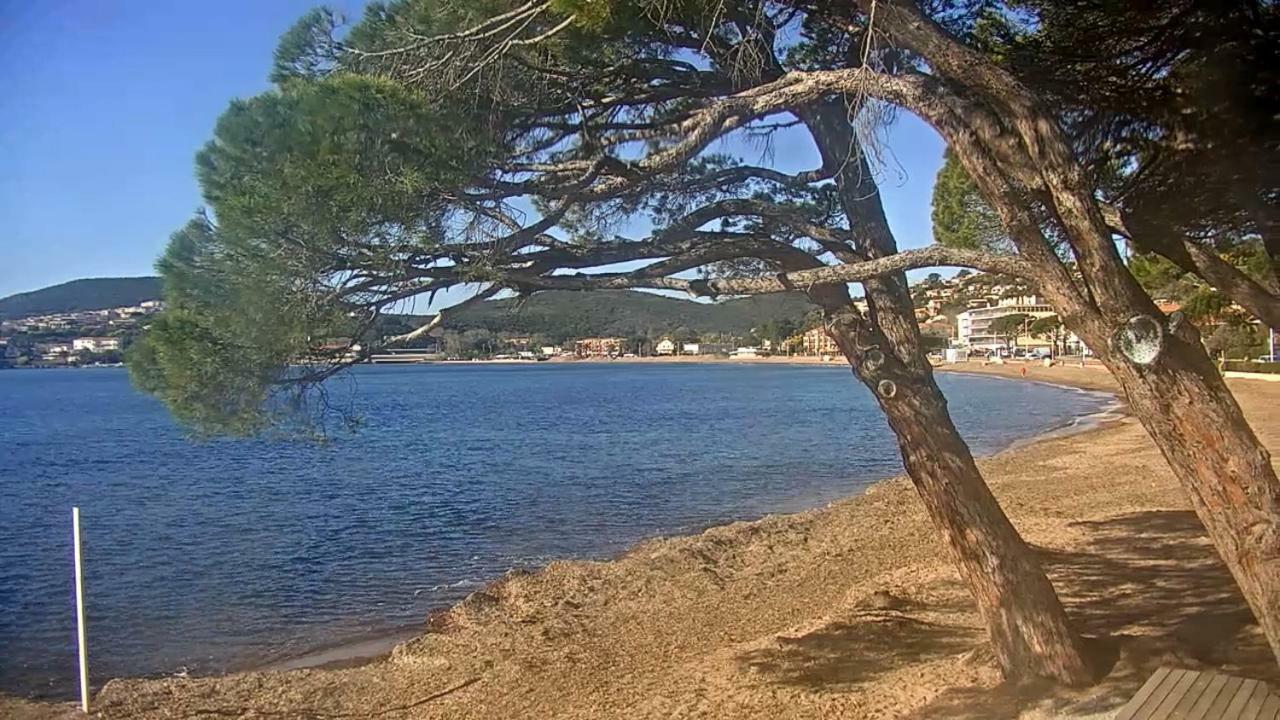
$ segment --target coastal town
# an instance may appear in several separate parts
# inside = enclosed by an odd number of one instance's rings
[[[148,299],[133,305],[100,309],[40,314],[10,319],[0,319],[0,367],[61,367],[83,365],[122,364],[124,351],[153,315],[163,310],[164,304],[160,299]]]
[[[598,335],[572,337],[514,332],[457,331],[445,326],[410,347],[386,346],[358,359],[377,364],[399,364],[454,360],[530,361],[587,359],[676,358],[714,358],[745,360],[776,356],[833,359],[840,353],[815,311],[805,315],[761,322],[748,333],[716,332],[695,333],[680,329],[651,328],[627,335]],[[955,361],[972,357],[990,358],[1043,359],[1065,356],[1088,357],[1090,351],[1061,323],[1053,309],[1021,280],[977,271],[961,270],[949,278],[935,272],[910,285],[916,317],[926,349],[938,360]],[[123,364],[127,348],[165,304],[160,299],[146,299],[132,305],[0,319],[0,368],[68,367]],[[1274,339],[1261,342],[1265,332],[1255,319],[1251,345],[1212,344],[1220,329],[1236,329],[1223,318],[1198,319],[1212,352],[1224,360],[1268,361],[1274,354]],[[1157,306],[1168,315],[1182,306],[1174,299],[1157,298]],[[353,346],[349,337],[326,341],[326,350]],[[866,302],[857,298],[855,305],[865,314]]]
[[[969,358],[1038,360],[1065,357],[1087,358],[1093,355],[1080,339],[1066,328],[1050,305],[1020,279],[963,269],[949,278],[935,272],[910,285],[915,315],[925,345],[934,359],[952,362]],[[833,360],[840,354],[835,342],[825,331],[816,312],[797,320],[763,322],[747,334],[662,332],[627,336],[616,335],[569,338],[564,342],[546,342],[545,336],[500,332],[487,339],[488,347],[476,354],[458,334],[445,330],[434,332],[417,347],[378,352],[369,361],[376,363],[422,362],[445,359],[543,360],[661,358],[718,358],[744,360],[768,357],[807,357]],[[1222,361],[1267,362],[1274,354],[1274,341],[1260,323],[1238,308],[1227,307],[1215,315],[1195,318],[1210,351]],[[1179,312],[1183,305],[1174,298],[1158,297],[1155,305],[1166,314]],[[865,300],[857,299],[854,303],[862,314],[868,310]]]

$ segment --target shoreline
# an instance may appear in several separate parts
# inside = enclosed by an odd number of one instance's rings
[[[980,458],[979,465],[1006,513],[1038,555],[1074,623],[1084,635],[1105,638],[1115,663],[1100,684],[1078,691],[1045,684],[1004,685],[984,644],[981,622],[910,482],[901,476],[875,483],[861,493],[811,510],[713,527],[699,534],[648,540],[609,561],[554,561],[538,572],[510,573],[432,618],[427,629],[386,656],[354,667],[180,678],[112,680],[94,699],[101,718],[165,718],[203,715],[379,717],[408,710],[422,718],[770,717],[1099,719],[1124,702],[1157,666],[1191,667],[1280,682],[1273,656],[1158,451],[1131,415]],[[1280,386],[1232,380],[1230,385],[1261,439],[1280,449]],[[1105,391],[1110,378],[1104,371],[1033,368],[1026,379]],[[24,719],[59,717],[68,706],[0,699],[0,713]],[[1021,378],[1017,365],[975,372]]]
[[[433,619],[448,613],[474,595],[487,594],[507,580],[505,574],[491,577],[465,598],[428,609],[421,621],[340,640],[319,643],[293,654],[259,659],[248,658],[232,663],[225,672],[191,675],[202,678],[229,677],[249,673],[313,670],[336,670],[363,666],[390,658],[399,646],[430,632]],[[1088,433],[1127,416],[1127,410],[1114,392],[1087,387],[1082,384],[1019,376],[1017,370],[1022,364],[987,365],[961,363],[934,366],[935,372],[1031,382],[1055,388],[1108,396],[1113,401],[1094,412],[1073,417],[1028,437],[1014,438],[993,451],[975,457],[979,460],[993,458],[1052,440]],[[601,358],[555,361],[556,365],[578,362],[632,364],[685,364],[814,366],[835,369],[848,369],[843,361],[822,359],[814,356],[778,356],[736,359],[707,356],[665,356],[661,357],[605,359]],[[661,535],[643,539],[629,547],[594,562],[615,562],[650,542],[697,536],[714,529],[743,522],[752,523],[768,518],[803,514],[862,496],[877,486],[900,479],[902,475],[888,475],[868,481],[861,490],[799,510],[767,513],[757,519],[715,521],[695,531]],[[107,680],[162,680],[187,675],[176,672],[124,676]],[[436,361],[422,364],[543,364],[516,360],[493,361]],[[38,702],[58,702],[66,698],[50,696],[34,699]],[[558,557],[554,562],[574,562],[579,560]],[[545,568],[536,568],[528,572],[540,572]]]
[[[260,655],[235,658],[219,672],[192,673],[191,677],[223,677],[256,672],[282,672],[310,669],[338,669],[356,667],[390,657],[398,645],[416,638],[426,632],[432,617],[445,613],[467,598],[463,597],[428,607],[420,620],[371,632],[353,634],[346,637],[323,639],[282,654],[268,652]],[[724,517],[700,525],[642,539],[635,544],[599,559],[605,562],[615,561],[640,545],[659,539],[696,536],[708,530],[737,522],[755,522],[765,517],[807,512],[860,496],[879,484],[893,480],[897,475],[884,475],[869,479],[858,491],[836,497],[810,498],[806,503],[782,511],[772,510],[760,516],[747,519]],[[678,363],[725,366],[768,365],[794,367],[819,367],[844,371],[849,367],[842,361],[825,361],[817,357],[776,357],[734,360],[715,357],[679,357],[673,358],[647,358],[638,363],[632,358],[614,361],[623,364],[655,364]],[[1008,439],[980,457],[987,458],[1050,439],[1089,431],[1097,425],[1093,418],[1106,415],[1106,407],[1097,412],[1071,417],[1026,437]],[[153,680],[187,676],[184,670],[175,668],[171,670],[124,676],[120,679]],[[977,376],[999,376],[999,372],[978,372],[975,367],[935,367],[935,370]],[[500,573],[476,585],[475,592],[484,593],[505,579]],[[1025,378],[1038,384],[1069,390],[1081,390],[1073,385]],[[59,694],[41,694],[34,697],[47,701],[57,701],[67,696]],[[1019,379],[1011,370],[1007,379]],[[100,679],[94,686],[101,688]]]
[[[237,664],[228,672],[204,677],[224,676],[250,672],[284,672],[309,669],[341,669],[361,666],[392,656],[398,646],[431,631],[432,618],[445,614],[468,598],[428,610],[423,621],[392,630],[375,633],[348,640],[318,645],[295,655],[263,661],[249,661]],[[1076,416],[1028,437],[1013,439],[995,451],[975,457],[979,459],[992,458],[1048,441],[1085,434],[1129,417],[1127,406],[1114,392],[1020,376],[1011,369],[1006,372],[1000,370],[978,371],[950,366],[935,366],[934,371],[1016,381],[1026,381],[1061,389],[1106,396],[1112,400],[1096,412]],[[902,475],[889,475],[869,481],[859,492],[798,511],[786,513],[769,513],[757,519],[716,522],[696,532],[657,536],[643,540],[599,562],[612,562],[632,552],[639,546],[658,540],[699,535],[711,529],[738,522],[757,522],[765,517],[811,512],[831,504],[845,502],[862,495],[878,485],[898,479]],[[646,362],[688,362],[730,364],[738,363],[747,364],[763,362],[767,364],[832,366],[839,370],[845,363],[823,361],[815,357],[806,361],[790,362],[779,357],[736,360],[720,358],[683,359],[675,358],[648,358]],[[484,583],[471,594],[488,593],[506,580],[501,574]],[[637,358],[611,360],[589,360],[585,362],[631,362]],[[520,361],[492,361],[506,364]],[[556,561],[574,561],[563,557]],[[457,361],[468,365],[474,361]],[[540,572],[542,567],[530,571]]]
[[[1093,395],[1106,396],[1110,401],[1096,412],[1075,417],[1060,426],[1051,428],[1032,437],[1016,440],[1001,450],[982,457],[990,457],[1006,451],[1018,449],[1052,439],[1069,437],[1103,427],[1108,424],[1121,421],[1131,416],[1127,402],[1119,396],[1119,387],[1107,387],[1105,383],[1094,383],[1062,381],[1051,381],[1014,372],[1013,367],[1026,367],[1030,365],[976,366],[994,368],[990,370],[981,370],[948,364],[933,367],[935,372],[980,377],[994,377],[1015,381],[1030,382],[1051,387]],[[1093,372],[1085,367],[1084,372]]]
[[[232,662],[224,672],[190,675],[202,678],[230,677],[246,673],[287,672],[302,670],[336,670],[363,666],[390,658],[399,646],[431,631],[432,619],[448,613],[473,595],[489,593],[506,580],[505,575],[496,575],[483,582],[469,596],[426,609],[422,620],[391,628],[315,644],[292,654],[254,658],[248,657]],[[802,509],[767,513],[760,517],[745,520],[727,518],[709,523],[691,532],[678,532],[643,539],[624,549],[595,561],[614,562],[648,543],[675,538],[699,536],[709,530],[741,522],[758,522],[769,517],[781,517],[815,511],[832,504],[846,502],[870,492],[877,486],[898,479],[900,475],[887,475],[870,480],[857,492],[831,499],[818,500]],[[1063,422],[1026,437],[1012,439],[978,458],[991,458],[1050,440],[1089,432],[1116,418],[1111,411],[1113,403],[1094,412],[1067,418]],[[735,360],[705,357],[682,359],[678,358],[645,358],[646,363],[678,363],[732,365],[764,364],[797,367],[813,366],[847,370],[845,362],[825,362],[816,357],[785,358],[781,357]],[[986,371],[980,371],[975,368],[936,366],[935,371],[998,378],[1013,381],[1024,380],[1061,389],[1107,395],[1114,399],[1114,393],[1089,389],[1066,383],[1019,377],[1015,368],[992,366]],[[125,676],[111,680],[161,680],[186,676],[177,671]],[[60,696],[43,696],[40,701],[55,702],[64,699]],[[636,358],[612,361],[631,364]],[[559,562],[576,560],[558,557]]]

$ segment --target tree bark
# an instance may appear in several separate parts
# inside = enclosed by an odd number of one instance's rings
[[[1274,199],[1265,199],[1259,191],[1260,187],[1275,187],[1275,172],[1269,174],[1270,183],[1267,182],[1268,174],[1260,174],[1257,178],[1258,182],[1254,184],[1238,176],[1235,183],[1236,193],[1249,217],[1253,220],[1257,234],[1261,237],[1268,261],[1269,275],[1268,282],[1280,293],[1280,209]]]
[[[1016,202],[1016,194],[994,174],[988,157],[972,146],[956,152],[999,214],[1024,256],[1040,256],[1035,281],[1067,325],[1095,352],[1118,380],[1133,410],[1152,437],[1193,502],[1193,506],[1260,623],[1276,657],[1280,662],[1280,485],[1266,449],[1257,439],[1189,323],[1181,323],[1175,331],[1165,331],[1163,348],[1152,365],[1137,364],[1113,346],[1114,333],[1130,317],[1147,316],[1172,326],[1144,295],[1141,302],[1106,291],[1109,283],[1090,282],[1099,271],[1109,273],[1111,282],[1136,282],[1122,265],[1109,263],[1089,269],[1084,276],[1093,300],[1085,299],[1057,260],[1048,258],[1047,246],[1036,223]],[[967,137],[956,135],[964,147]],[[1068,231],[1082,232],[1078,225]]]
[[[1280,329],[1280,295],[1270,290],[1224,259],[1215,252],[1192,241],[1183,241],[1184,249],[1194,265],[1192,272],[1198,275],[1269,327]]]
[[[1066,613],[1031,549],[1023,541],[986,485],[969,449],[952,422],[922,346],[905,275],[900,273],[863,282],[871,322],[853,310],[845,287],[810,293],[825,311],[827,333],[835,340],[857,376],[874,394],[897,437],[905,467],[976,602],[1002,671],[1009,678],[1046,677],[1077,686],[1093,680],[1081,637],[1070,626]],[[823,156],[824,165],[842,167],[836,179],[844,212],[849,219],[853,253],[840,259],[877,258],[896,253],[896,242],[889,227],[872,172],[852,130],[843,103],[829,102],[800,111]]]
[[[896,435],[904,464],[936,528],[943,538],[985,624],[996,658],[1006,678],[1048,677],[1072,685],[1088,684],[1093,678],[1082,640],[1070,625],[1060,601],[1031,549],[1026,545],[986,485],[967,446],[952,423],[943,396],[930,374],[915,373],[896,363],[873,368],[859,342],[862,333],[838,315],[828,315],[828,331],[850,363],[856,376],[874,393]]]
[[[1059,216],[1077,254],[1084,280],[1113,331],[1105,337],[1093,336],[1089,343],[1118,379],[1136,413],[1190,495],[1199,516],[1261,624],[1278,662],[1280,658],[1280,484],[1265,447],[1260,443],[1190,325],[1183,323],[1179,332],[1166,332],[1164,346],[1152,364],[1140,362],[1120,351],[1111,340],[1127,319],[1142,315],[1169,325],[1123,264],[1078,168],[1063,168],[1065,152],[1059,147],[1035,158],[1050,187]],[[1051,121],[1041,118],[1033,121],[1047,137],[1044,143],[1057,145],[1060,138],[1044,130]]]
[[[1259,442],[1190,325],[1168,336],[1164,349],[1152,366],[1138,366],[1112,350],[1100,355],[1120,383],[1134,411],[1186,489],[1198,515],[1257,618],[1279,663],[1280,659],[1280,486],[1268,450]]]
[[[982,97],[1024,141],[1020,160],[986,146],[986,137],[957,117],[932,117],[1005,225],[1021,254],[1036,265],[1036,283],[1066,323],[1103,361],[1117,379],[1136,414],[1161,451],[1189,496],[1204,526],[1251,607],[1280,663],[1280,483],[1267,451],[1258,440],[1189,323],[1173,323],[1162,315],[1123,265],[1091,191],[1056,122],[1025,95],[1026,90],[983,57],[964,48],[901,0],[886,0],[897,12],[881,14],[881,26],[924,55],[938,72]],[[1021,204],[1012,179],[1030,172],[1041,175],[1077,259],[1083,286],[1078,286],[1050,249],[1037,222]],[[1150,317],[1166,327],[1159,353],[1149,362],[1128,357],[1112,342],[1127,321],[1138,316]],[[1008,168],[1010,162],[1023,163],[1022,167]]]

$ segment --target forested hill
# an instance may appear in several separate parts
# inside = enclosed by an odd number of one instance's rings
[[[599,291],[589,292],[547,291],[524,300],[499,299],[459,312],[448,320],[446,328],[458,331],[477,329],[526,335],[541,334],[566,338],[596,336],[651,336],[678,332],[696,335],[721,332],[740,337],[767,323],[783,321],[800,322],[811,308],[800,294],[776,294],[707,303],[633,291]],[[161,280],[157,277],[81,279],[0,299],[0,319],[127,306],[161,297]]]
[[[103,309],[136,305],[143,301],[161,299],[161,280],[157,277],[130,277],[126,278],[95,278],[75,280],[41,289],[0,298],[0,318],[15,318],[35,315]]]
[[[499,299],[462,311],[445,322],[446,328],[461,331],[473,329],[564,337],[659,335],[686,331],[693,334],[720,333],[745,336],[753,329],[771,321],[801,321],[811,307],[800,294],[776,294],[706,303],[634,291],[595,291],[591,292],[547,291],[524,300]]]

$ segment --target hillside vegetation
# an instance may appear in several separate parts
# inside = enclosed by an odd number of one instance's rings
[[[136,305],[143,301],[161,299],[161,280],[157,276],[142,277],[79,279],[33,291],[13,295],[0,299],[0,318],[10,319],[28,316],[102,309]]]
[[[810,308],[804,298],[797,294],[768,295],[706,303],[634,291],[597,291],[593,292],[547,291],[525,299],[498,299],[460,312],[445,323],[448,329],[459,331],[482,329],[491,331],[559,337],[618,336],[626,337],[684,333],[696,335],[715,333],[744,336],[763,324],[785,320],[799,322]]]
[[[561,338],[597,336],[649,337],[676,333],[694,335],[720,333],[743,337],[762,325],[784,321],[800,322],[810,307],[799,294],[760,296],[706,303],[634,291],[602,291],[587,293],[548,290],[526,299],[497,299],[452,315],[445,327],[455,331],[480,330],[521,335],[543,335]],[[131,305],[161,297],[161,280],[157,277],[81,279],[0,299],[0,318],[10,319],[35,315],[103,309]],[[425,319],[406,315],[394,324],[410,327]]]

